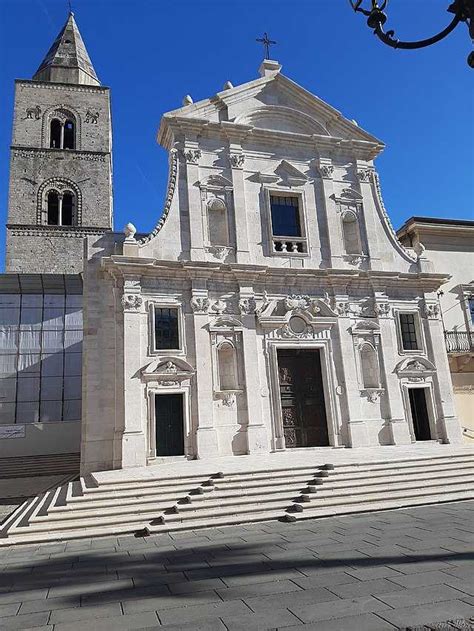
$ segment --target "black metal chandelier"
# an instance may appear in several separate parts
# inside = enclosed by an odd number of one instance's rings
[[[434,36],[422,40],[410,42],[397,40],[394,36],[394,30],[384,31],[384,25],[388,17],[384,12],[389,0],[349,0],[351,5],[355,12],[359,12],[367,16],[367,23],[377,37],[384,43],[393,48],[408,49],[417,49],[429,46],[441,40],[451,33],[460,22],[465,22],[468,26],[470,37],[474,42],[474,0],[456,0],[449,5],[447,11],[455,15],[446,28]],[[474,69],[474,50],[469,55],[467,60],[470,67]],[[365,3],[369,8],[362,6]]]

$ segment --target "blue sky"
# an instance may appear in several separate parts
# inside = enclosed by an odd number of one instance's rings
[[[154,139],[162,113],[180,107],[183,96],[189,92],[196,101],[220,91],[227,79],[235,85],[255,78],[263,53],[255,40],[266,30],[278,43],[271,55],[283,64],[283,72],[385,142],[387,148],[376,162],[381,178],[385,204],[396,228],[412,215],[473,219],[474,209],[474,93],[472,89],[474,74],[465,61],[471,46],[465,25],[459,25],[453,34],[439,44],[420,51],[395,51],[381,44],[366,26],[363,16],[354,14],[345,0],[72,0],[77,22],[101,82],[112,88],[115,229],[120,230],[127,221],[133,221],[140,232],[152,229],[162,210],[167,174],[167,157]],[[9,151],[11,136],[14,78],[30,78],[67,18],[67,0],[0,0],[0,206],[2,226],[6,222]],[[419,39],[439,31],[448,23],[447,0],[391,0],[387,25],[401,39]],[[1,230],[0,255],[2,262],[4,234]]]

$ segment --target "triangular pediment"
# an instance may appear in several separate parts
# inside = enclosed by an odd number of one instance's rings
[[[339,111],[279,72],[275,72],[263,77],[220,92],[210,98],[190,104],[165,114],[165,125],[173,119],[188,118],[200,123],[213,122],[229,129],[233,126],[243,128],[265,130],[269,132],[300,134],[308,136],[321,136],[341,138],[345,140],[357,140],[377,144],[382,149],[383,145],[378,139],[362,129],[354,122],[344,117]]]
[[[289,162],[283,159],[275,170],[275,173],[279,175],[284,180],[291,184],[304,184],[309,178],[301,171]]]

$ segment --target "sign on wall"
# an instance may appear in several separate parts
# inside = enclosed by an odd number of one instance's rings
[[[24,425],[20,425],[16,424],[14,425],[0,425],[0,439],[19,438],[25,438],[26,426]]]

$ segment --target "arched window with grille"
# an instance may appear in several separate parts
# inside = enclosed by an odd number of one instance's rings
[[[46,221],[47,225],[58,226],[73,226],[75,223],[75,218],[76,198],[74,193],[70,191],[59,192],[53,189],[48,191],[46,198]]]
[[[54,190],[50,190],[47,196],[47,225],[59,225],[59,193]]]
[[[360,355],[362,374],[363,387],[367,389],[376,388],[380,388],[380,380],[378,360],[375,348],[370,343],[364,343],[360,350]]]
[[[51,120],[49,128],[50,128],[50,138],[49,147],[55,149],[65,149],[74,150],[76,147],[76,123],[74,118],[68,113],[60,111],[57,111]]]
[[[56,118],[52,118],[50,125],[50,148],[57,148],[55,149],[61,148],[62,125],[60,120]]]
[[[233,345],[229,342],[222,342],[217,350],[219,375],[219,391],[235,390],[239,389],[236,351]]]
[[[75,149],[75,124],[73,120],[69,119],[65,121],[64,125],[63,148],[66,149]]]
[[[355,213],[348,211],[342,217],[342,225],[344,246],[346,254],[354,255],[355,254],[362,254],[362,250],[361,243],[359,225],[358,219]]]

